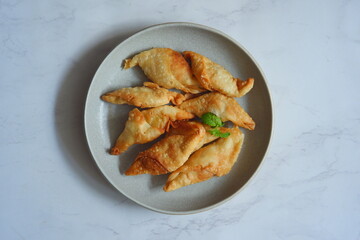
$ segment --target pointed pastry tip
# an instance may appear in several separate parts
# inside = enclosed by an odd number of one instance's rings
[[[157,161],[156,160],[146,156],[138,156],[135,160],[134,162],[125,173],[125,175],[137,175],[144,174],[159,175],[168,173],[168,170],[164,167]]]
[[[119,148],[115,147],[113,147],[112,149],[111,147],[110,154],[113,155],[119,155],[121,153]]]

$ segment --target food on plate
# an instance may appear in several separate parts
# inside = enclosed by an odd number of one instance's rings
[[[198,150],[179,168],[170,174],[166,183],[163,188],[166,192],[175,190],[182,187],[204,181],[216,176],[222,176],[228,174],[236,161],[240,152],[244,137],[244,135],[237,127],[226,130],[230,133],[230,136],[226,138],[220,138],[216,141]]]
[[[192,113],[199,117],[206,113],[210,112],[218,116],[223,121],[231,121],[236,125],[242,127],[252,130],[255,128],[255,123],[253,120],[237,102],[234,98],[228,97],[220,93],[215,92],[211,92],[188,100],[183,102],[179,107],[184,110]]]
[[[220,118],[216,115],[210,112],[206,112],[208,113],[204,113],[201,117],[202,122],[205,124],[209,125],[209,126],[214,128],[215,127],[220,127],[224,125],[224,124]]]
[[[197,80],[193,75],[191,71],[190,67],[187,62],[184,58],[180,53],[169,48],[154,48],[149,50],[141,52],[130,59],[125,59],[124,69],[131,68],[137,65],[141,67],[147,77],[152,81],[165,88],[170,89],[175,88],[183,91],[189,93],[197,93],[205,91]]]
[[[219,127],[222,127],[224,124],[219,117],[214,114],[210,112],[206,112],[208,113],[204,113],[201,117],[202,122],[206,124],[212,128],[207,131],[210,133],[210,134],[218,137],[225,138],[229,136],[231,134],[228,132],[224,132],[220,131]]]
[[[161,87],[155,83],[149,82],[145,82],[144,86],[140,87],[124,88],[113,91],[105,94],[101,96],[101,99],[107,102],[118,104],[127,104],[136,106],[142,108],[158,107],[167,104],[171,102],[175,105],[179,105],[185,100],[185,96],[179,93],[171,91]]]
[[[239,79],[232,76],[225,68],[206,57],[197,53],[190,51],[183,52],[185,59],[190,60],[192,70],[195,76],[200,83],[202,87],[210,91],[217,91],[221,93],[230,97],[240,97],[244,95],[251,90],[254,84],[254,79],[250,78],[245,81]]]
[[[211,128],[203,124],[204,127],[206,131],[206,133],[203,139],[200,143],[196,149],[197,150],[199,149],[206,144],[211,142],[219,138],[219,136],[211,134],[210,132]],[[221,128],[224,129],[226,128]]]
[[[211,142],[220,137],[212,134],[211,134],[209,130],[213,129],[212,128],[205,124],[199,123],[201,122],[195,122],[201,124],[204,128],[206,132],[203,138],[199,143],[197,147],[196,147],[194,151],[198,150],[199,149],[206,144]],[[185,124],[180,121],[177,121],[172,124],[172,128],[173,127],[168,133],[168,137],[169,136],[173,134],[182,134],[183,128],[182,124]],[[224,128],[219,128],[223,131],[226,129]]]
[[[176,122],[164,138],[148,149],[140,153],[130,167],[124,174],[128,175],[149,174],[156,175],[169,173],[175,170],[184,164],[192,153],[200,148],[205,144],[216,139],[216,137],[210,136],[206,132],[206,130],[201,123],[188,121],[179,121],[181,122]]]
[[[125,125],[125,128],[121,134],[118,138],[114,147],[112,148],[110,153],[113,155],[119,155],[125,151],[134,144],[141,144],[149,142],[157,138],[169,129],[171,122],[178,120],[192,119],[194,115],[188,112],[172,106],[165,105],[160,107],[152,108],[141,111],[136,108],[130,111],[128,119]]]
[[[238,157],[244,140],[244,135],[237,126],[254,131],[255,122],[249,115],[238,103],[234,98],[243,96],[251,90],[254,84],[253,78],[243,81],[234,77],[225,68],[206,57],[191,51],[186,51],[182,54],[169,48],[154,48],[140,53],[125,61],[124,70],[138,65],[152,82],[145,82],[143,86],[123,88],[102,95],[101,99],[109,103],[133,105],[140,108],[149,108],[141,111],[137,108],[130,111],[123,131],[110,151],[111,155],[119,155],[135,144],[143,144],[154,140],[166,132],[165,136],[146,150],[139,153],[129,168],[125,171],[125,175],[133,175],[146,174],[157,175],[170,173],[166,183],[163,188],[166,193],[191,184],[205,181],[215,176],[222,176],[228,174]],[[224,128],[224,121],[232,121],[236,127],[230,128]],[[169,90],[167,89],[177,89],[183,91],[183,94]],[[198,116],[201,120],[188,121]],[[167,105],[170,103],[177,106]]]

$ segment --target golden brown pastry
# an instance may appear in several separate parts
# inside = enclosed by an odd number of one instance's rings
[[[196,151],[202,147],[202,146],[211,142],[219,138],[219,136],[216,136],[210,133],[208,130],[212,129],[210,126],[199,122],[196,122],[196,125],[200,124],[201,125],[204,127],[205,131],[204,137],[202,139],[196,147],[194,151]],[[183,123],[183,121],[176,121],[171,124],[172,128],[171,129],[167,134],[167,136],[175,135],[179,135],[183,134],[184,128],[188,123]],[[228,128],[219,127],[219,130],[222,132],[226,132],[226,131]],[[192,124],[191,121],[190,124]]]
[[[204,181],[216,176],[220,176],[227,175],[236,161],[240,152],[244,137],[243,133],[237,128],[227,129],[231,133],[229,137],[225,138],[221,138],[214,142],[198,150],[179,168],[169,175],[168,179],[163,189],[167,192],[175,190],[182,187]]]
[[[191,60],[191,67],[193,72],[195,76],[202,86],[204,88],[210,91],[217,91],[225,95],[232,97],[240,97],[244,95],[252,89],[254,83],[254,79],[250,78],[245,81],[235,78],[224,68],[218,64],[203,56],[197,53],[190,51],[183,52],[185,58]]]
[[[190,119],[194,117],[194,115],[190,113],[180,109],[176,107],[166,105],[141,111],[136,108],[130,111],[128,119],[125,125],[125,128],[121,134],[118,138],[114,147],[112,148],[110,153],[113,155],[118,155],[122,153],[128,149],[131,145],[136,144],[141,144],[149,142],[155,139],[161,135],[168,130],[170,125],[172,121]]]
[[[140,153],[136,158],[134,162],[125,173],[127,175],[150,174],[154,175],[165,174],[175,170],[184,164],[192,153],[201,147],[201,146],[209,141],[216,139],[216,137],[210,137],[201,123],[195,122],[182,121],[180,122],[176,122],[164,139],[161,140],[148,149]]]
[[[182,103],[179,107],[184,110],[192,113],[199,117],[200,117],[205,113],[210,112],[215,114],[220,117],[223,122],[230,121],[239,126],[252,130],[255,128],[255,123],[253,120],[237,102],[232,98],[216,92],[205,94],[199,97],[187,100]]]
[[[142,52],[136,55],[131,59],[126,59],[124,67],[126,69],[131,68],[137,65],[141,67],[147,77],[152,81],[163,87],[169,89],[176,88],[188,93],[197,93],[205,91],[200,84],[193,75],[191,71],[190,67],[182,55],[178,52],[168,48],[154,48],[149,50]]]
[[[206,133],[203,139],[196,148],[195,151],[196,151],[205,145],[219,138],[219,136],[214,135],[209,132],[210,129],[214,129],[209,126],[210,125],[203,124],[204,129],[205,127]],[[226,132],[228,128],[220,127],[219,126],[219,131],[223,133]]]
[[[112,92],[107,93],[101,96],[101,99],[108,102],[118,104],[127,104],[136,106],[142,108],[158,107],[167,104],[171,101],[175,105],[179,105],[185,100],[185,96],[179,93],[173,92],[161,87],[155,83],[149,82],[145,82],[144,86],[140,87],[126,88],[119,89]]]

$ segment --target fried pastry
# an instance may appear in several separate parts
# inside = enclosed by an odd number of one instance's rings
[[[202,140],[201,140],[197,146],[194,151],[196,151],[202,147],[202,146],[207,144],[219,138],[219,136],[214,135],[209,132],[209,130],[213,128],[209,127],[211,126],[198,122],[195,123],[200,124],[204,127],[205,130],[205,134]],[[171,124],[172,127],[171,130],[167,134],[167,136],[175,135],[175,134],[179,135],[184,133],[182,132],[184,128],[182,121],[176,121]],[[221,132],[225,132],[227,128],[220,127],[219,129]]]
[[[214,142],[198,150],[179,168],[169,175],[168,179],[164,187],[163,186],[164,191],[169,192],[188,185],[193,184],[207,180],[215,176],[222,176],[228,174],[237,159],[240,152],[244,137],[243,133],[236,127],[227,130],[231,133],[229,137],[225,138],[221,138]]]
[[[193,75],[191,71],[190,67],[187,62],[182,55],[178,52],[168,48],[155,48],[142,52],[136,55],[131,59],[125,59],[124,69],[132,68],[137,65],[141,67],[147,77],[152,81],[168,89],[175,88],[183,91],[189,93],[197,93],[205,91],[200,84]]]
[[[220,93],[214,92],[210,92],[212,93],[205,94],[199,97],[194,98],[183,102],[179,107],[184,110],[192,113],[199,117],[201,117],[204,113],[211,112],[220,117],[222,121],[230,121],[239,126],[252,130],[255,128],[255,122],[236,101],[235,99],[226,96]]]
[[[195,76],[202,86],[204,88],[210,91],[217,91],[225,95],[232,97],[240,97],[244,95],[252,89],[254,83],[254,79],[250,78],[245,81],[233,77],[225,68],[218,64],[212,61],[206,57],[194,52],[190,51],[183,52],[185,58],[191,61],[191,68]]]
[[[185,100],[185,96],[179,93],[173,92],[161,87],[155,83],[149,82],[145,82],[144,86],[140,87],[126,88],[119,89],[112,92],[107,93],[101,96],[101,99],[107,102],[118,104],[127,104],[136,106],[142,108],[158,107],[167,104],[171,101],[175,105],[179,105]]]
[[[208,141],[215,139],[208,136],[205,129],[201,123],[195,122],[182,121],[176,123],[170,130],[166,137],[158,142],[148,149],[140,153],[136,158],[134,162],[125,173],[127,175],[149,174],[156,175],[165,174],[173,171],[183,165],[185,161],[187,161],[190,155]]]
[[[130,111],[128,119],[125,125],[125,128],[121,134],[118,138],[114,147],[112,148],[110,153],[113,155],[118,155],[122,153],[128,149],[131,145],[136,144],[141,144],[149,142],[157,138],[169,129],[170,123],[173,121],[179,120],[190,119],[194,117],[194,115],[190,113],[180,109],[176,107],[166,105],[141,111],[136,108]]]

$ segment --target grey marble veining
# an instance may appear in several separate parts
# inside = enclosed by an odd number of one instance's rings
[[[2,76],[0,82],[0,200],[0,239],[235,239],[284,239],[288,240],[327,239],[360,239],[360,93],[360,70],[359,66],[360,52],[360,2],[355,0],[313,1],[246,0],[200,1],[76,1],[12,1],[0,1],[0,67]],[[223,31],[244,45],[259,63],[267,76],[273,100],[275,119],[273,139],[270,150],[260,170],[241,193],[220,207],[196,215],[176,216],[159,214],[140,207],[113,189],[97,170],[87,150],[82,128],[83,106],[88,86],[99,64],[116,45],[130,35],[149,25],[175,21],[188,21],[206,25]]]

